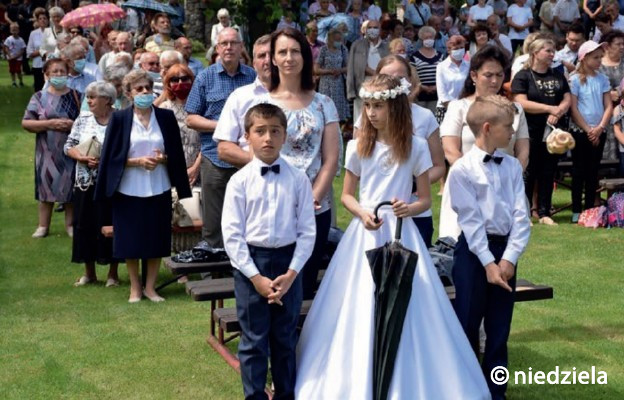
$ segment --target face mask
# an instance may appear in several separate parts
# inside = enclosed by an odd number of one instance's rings
[[[428,40],[423,40],[423,46],[427,48],[432,48],[434,45],[434,40],[432,39],[426,39]]]
[[[379,36],[379,29],[377,28],[370,28],[366,30],[366,34],[369,39],[374,40],[378,38]]]
[[[148,75],[151,77],[154,82],[160,82],[162,78],[161,77],[159,73],[151,71],[147,71]]]
[[[181,83],[173,84],[171,85],[171,89],[175,96],[178,98],[183,100],[187,98],[190,92],[192,85],[190,82],[179,82]]]
[[[133,65],[133,68],[136,69],[140,69],[140,64],[139,62],[135,62]]]
[[[459,48],[461,49],[452,50],[451,52],[451,56],[455,61],[459,61],[463,59],[465,54],[465,49],[463,48]]]
[[[334,43],[334,47],[339,48],[341,47],[342,43],[341,41],[335,41]]]
[[[139,108],[144,109],[146,109],[152,106],[154,99],[154,98],[153,94],[149,93],[150,94],[144,94],[138,95],[134,97],[134,105]]]
[[[74,61],[74,68],[78,73],[82,73],[83,72],[86,65],[86,59],[79,59]]]
[[[397,54],[397,55],[405,59],[407,59],[407,54],[403,53],[401,53]]]
[[[50,84],[56,89],[60,90],[65,88],[67,84],[68,77],[66,76],[54,76],[49,79]]]

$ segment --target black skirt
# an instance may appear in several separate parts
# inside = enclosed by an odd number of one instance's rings
[[[114,233],[113,246],[113,254],[115,258],[126,259],[160,258],[169,256],[171,252],[171,229],[172,209],[171,190],[158,195],[145,198],[124,195],[118,192],[113,196],[112,209]]]
[[[91,185],[86,192],[74,187],[73,199],[74,211],[73,227],[74,231],[72,250],[72,262],[77,263],[89,263],[96,262],[100,264],[108,264],[115,261],[112,257],[112,239],[104,237],[101,232],[101,227],[107,225],[111,225],[111,216],[110,201],[95,202],[93,199],[95,185]]]

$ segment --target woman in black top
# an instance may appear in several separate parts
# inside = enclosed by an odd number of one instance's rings
[[[569,86],[563,74],[550,68],[555,52],[555,43],[549,39],[538,39],[529,46],[529,58],[525,67],[515,75],[511,87],[512,93],[515,101],[521,104],[525,111],[529,130],[530,142],[530,149],[529,162],[525,176],[525,188],[527,196],[531,202],[535,183],[537,182],[537,204],[531,206],[536,208],[540,223],[550,225],[556,224],[550,217],[551,201],[555,171],[557,166],[558,156],[547,152],[545,140],[553,125],[567,130],[567,113],[571,103],[571,98]]]

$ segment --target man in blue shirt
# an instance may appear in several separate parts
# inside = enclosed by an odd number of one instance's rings
[[[192,44],[190,40],[185,37],[179,37],[174,43],[174,49],[181,53],[185,60],[188,66],[197,78],[200,72],[205,68],[202,62],[195,58],[191,57],[192,53]]]
[[[239,32],[232,28],[224,28],[217,37],[216,50],[219,56],[217,62],[201,71],[194,83],[188,98],[185,109],[189,114],[186,121],[188,127],[200,131],[202,157],[201,166],[201,178],[203,197],[202,217],[203,221],[202,238],[212,247],[223,248],[223,241],[221,231],[221,217],[226,186],[230,178],[236,170],[234,166],[220,160],[217,153],[217,145],[212,137],[223,108],[230,93],[239,87],[250,84],[256,79],[256,73],[252,68],[240,63],[243,44]]]

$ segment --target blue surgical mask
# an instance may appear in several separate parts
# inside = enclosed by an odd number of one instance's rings
[[[74,61],[74,68],[78,73],[82,73],[83,72],[86,65],[86,59],[79,59]]]
[[[341,41],[334,41],[334,47],[339,48],[341,47],[342,43]]]
[[[65,88],[67,84],[68,78],[66,75],[64,76],[56,76],[52,77],[49,79],[49,83],[56,89],[61,90]]]
[[[150,94],[143,94],[134,96],[134,105],[139,108],[144,109],[146,109],[152,106],[154,99],[154,97],[152,93],[148,93]]]
[[[160,74],[156,72],[151,71],[147,71],[148,75],[151,77],[154,82],[160,82],[161,80],[162,79]]]

